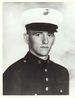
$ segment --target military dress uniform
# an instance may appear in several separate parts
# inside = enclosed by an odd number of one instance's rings
[[[6,95],[39,95],[68,95],[69,93],[69,74],[66,68],[62,67],[62,66],[57,64],[50,60],[49,61],[49,56],[47,60],[43,60],[37,57],[30,52],[28,52],[26,56],[13,64],[4,72],[3,77],[3,94]],[[26,10],[22,18],[22,20],[24,16],[25,20],[25,21],[23,20],[24,23],[27,31],[30,30],[37,31],[47,31],[51,33],[52,33],[56,32],[59,25],[63,17],[63,15],[58,11],[53,9],[47,8],[33,8],[35,9],[31,9],[27,11]]]
[[[69,75],[67,69],[57,64],[50,60],[49,61],[49,57],[47,60],[43,60],[35,56],[30,52],[28,52],[26,56],[15,63],[11,66],[4,72],[3,79],[4,80],[3,83],[3,94],[6,95],[36,95],[34,94],[41,95],[68,95],[69,93]]]

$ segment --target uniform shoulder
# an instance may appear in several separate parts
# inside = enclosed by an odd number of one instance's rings
[[[69,74],[68,69],[62,65],[54,62],[55,61],[50,61],[52,66],[55,70],[63,73],[63,71],[65,75],[65,73]]]
[[[17,71],[21,70],[22,67],[24,62],[24,58],[22,58],[18,60],[12,64],[5,70],[4,75],[6,73],[13,72],[17,72]]]

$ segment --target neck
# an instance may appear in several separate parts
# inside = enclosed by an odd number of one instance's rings
[[[48,55],[44,56],[39,55],[31,51],[30,51],[32,54],[43,60],[47,60],[48,59]]]

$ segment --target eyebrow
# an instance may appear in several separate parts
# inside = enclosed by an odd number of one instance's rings
[[[42,35],[43,31],[31,31],[30,33],[32,34],[41,33]]]
[[[41,33],[42,35],[43,32],[47,32],[49,34],[54,34],[54,32],[50,31],[38,31],[34,30],[36,31],[30,30],[30,33],[33,34]]]

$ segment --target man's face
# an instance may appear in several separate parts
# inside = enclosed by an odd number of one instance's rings
[[[49,33],[51,32],[43,31],[34,31],[30,30],[28,35],[29,37],[29,50],[34,54],[42,57],[43,56],[48,56],[50,50],[54,42],[55,37],[53,32],[53,34]]]

